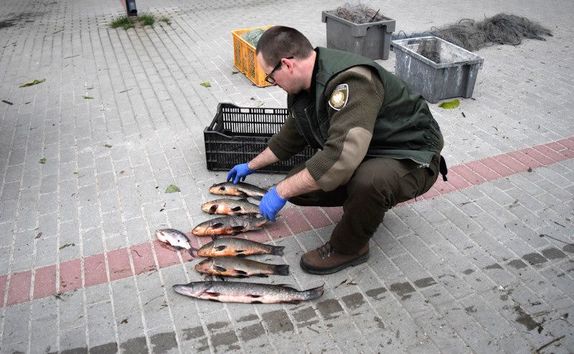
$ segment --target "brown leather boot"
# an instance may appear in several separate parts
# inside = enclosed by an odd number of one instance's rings
[[[305,271],[312,274],[329,274],[337,272],[350,266],[354,266],[366,262],[369,257],[369,247],[368,243],[360,249],[357,253],[348,255],[339,253],[332,249],[330,242],[327,242],[322,246],[306,253],[301,257],[300,266]]]

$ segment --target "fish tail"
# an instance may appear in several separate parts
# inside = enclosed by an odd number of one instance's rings
[[[272,249],[271,253],[272,255],[283,256],[284,254],[283,249],[284,251],[284,246],[272,246]]]
[[[324,292],[324,284],[315,288],[309,289],[301,292],[304,299],[306,300],[310,300],[318,298],[322,296]]]
[[[281,265],[275,265],[274,268],[274,274],[279,275],[289,275],[289,265],[283,264],[279,264]]]

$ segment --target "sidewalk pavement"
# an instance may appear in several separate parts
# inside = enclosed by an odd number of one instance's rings
[[[320,11],[334,9],[344,2],[247,0],[202,2],[137,0],[138,10],[168,17],[171,23],[157,23],[153,28],[111,29],[107,24],[124,11],[119,0],[3,0],[0,8],[0,353],[31,352],[221,353],[317,352],[372,353],[574,353],[573,319],[574,301],[574,124],[572,116],[574,80],[574,3],[568,0],[450,1],[368,2],[397,21],[397,31],[422,31],[466,18],[480,19],[504,12],[525,16],[550,28],[555,35],[546,41],[528,40],[518,46],[493,46],[476,52],[484,58],[472,99],[463,99],[459,108],[449,111],[430,105],[445,135],[445,156],[451,168],[448,183],[440,181],[422,198],[398,206],[388,213],[371,242],[371,257],[367,263],[336,274],[320,277],[303,273],[298,264],[300,255],[327,240],[342,211],[338,208],[301,208],[290,205],[276,224],[246,237],[285,246],[285,257],[259,257],[272,262],[290,264],[291,276],[262,279],[271,283],[286,283],[301,289],[325,284],[325,293],[320,299],[295,305],[259,305],[225,304],[193,300],[173,293],[171,285],[202,279],[193,269],[196,259],[161,248],[154,236],[155,229],[168,226],[187,231],[207,218],[198,205],[213,198],[206,189],[226,175],[205,169],[203,130],[211,121],[219,101],[252,107],[285,107],[285,95],[278,87],[257,88],[233,67],[231,30],[268,24],[286,24],[300,29],[316,45],[325,46],[325,28]],[[268,187],[282,176],[257,174],[248,178],[250,182]],[[388,70],[395,70],[392,51],[389,60],[379,62]],[[164,193],[169,184],[180,186],[181,193]],[[18,87],[34,79],[46,81],[32,87]],[[211,88],[199,85],[209,80]]]

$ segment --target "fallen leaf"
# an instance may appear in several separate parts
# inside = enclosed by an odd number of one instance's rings
[[[39,161],[40,164],[45,164],[47,161],[47,159],[45,158],[41,158]]]
[[[75,243],[67,243],[62,246],[58,248],[61,250],[67,247],[74,246],[75,246]]]
[[[165,193],[170,193],[179,192],[181,191],[177,186],[172,184],[173,185],[169,185],[166,189]]]
[[[200,85],[207,88],[211,87],[211,85],[209,81],[205,81],[200,84]]]
[[[35,79],[35,80],[25,83],[19,86],[21,88],[27,87],[35,85],[42,83],[46,81],[46,79],[38,80]]]
[[[5,100],[2,100],[2,102],[8,104],[9,105],[13,105],[13,103],[9,101]]]
[[[35,237],[35,239],[39,239],[42,235],[42,232],[39,232]]]
[[[453,99],[453,100],[440,103],[439,106],[440,107],[444,109],[453,109],[459,107],[460,103],[461,102],[457,99]]]
[[[111,148],[113,146],[109,144],[105,144],[104,147],[109,148]]]
[[[94,97],[88,96],[81,96],[85,99],[94,99]]]

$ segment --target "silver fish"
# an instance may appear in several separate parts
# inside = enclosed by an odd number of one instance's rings
[[[223,182],[216,184],[212,185],[209,189],[210,193],[218,195],[234,196],[243,197],[250,197],[258,199],[261,199],[268,190],[263,189],[251,184],[242,182],[235,184],[231,182]]]
[[[195,265],[195,268],[198,272],[210,275],[243,278],[253,276],[267,277],[269,275],[289,275],[289,266],[285,264],[268,264],[244,258],[232,257],[218,257],[216,258],[209,258],[202,261]]]
[[[323,285],[311,289],[300,291],[285,285],[276,285],[245,282],[221,281],[199,281],[186,284],[178,284],[173,286],[174,291],[182,295],[200,299],[222,302],[253,303],[298,303],[302,301],[312,300],[321,297],[324,291]]]
[[[260,213],[259,206],[255,204],[251,203],[245,199],[239,199],[239,200],[228,198],[224,198],[211,201],[205,202],[201,207],[203,211],[210,214],[229,215],[235,215],[256,214]]]
[[[181,249],[192,250],[192,247],[188,238],[184,233],[175,229],[168,228],[156,230],[155,234],[158,240],[162,242],[166,243],[177,249]]]

